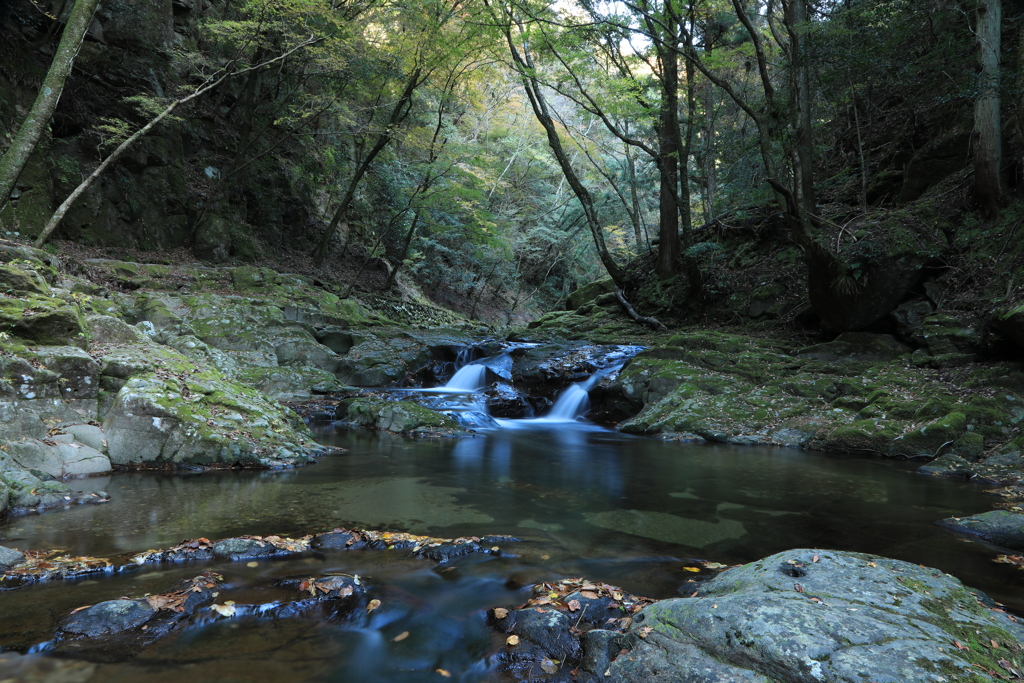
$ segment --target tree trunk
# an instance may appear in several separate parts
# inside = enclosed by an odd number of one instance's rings
[[[63,90],[64,84],[90,25],[98,0],[77,0],[72,9],[51,65],[28,115],[22,123],[11,145],[0,161],[0,211],[5,206],[25,165],[36,147],[53,114]]]
[[[813,134],[811,112],[810,78],[806,40],[809,18],[807,8],[807,0],[790,0],[786,4],[786,20],[791,42],[790,53],[792,64],[794,103],[793,126],[795,133],[795,186],[797,198],[800,204],[802,215],[805,221],[816,212],[816,199],[814,187],[813,154]]]
[[[503,29],[510,54],[527,95],[536,118],[545,131],[551,151],[563,174],[563,178],[569,185],[581,206],[592,235],[598,256],[612,280],[619,286],[624,285],[624,275],[607,249],[602,226],[599,220],[592,196],[582,182],[575,170],[563,146],[536,73],[528,48],[520,51],[513,38],[511,25],[505,24]]]
[[[679,175],[681,144],[678,112],[679,108],[678,87],[679,83],[678,54],[671,46],[659,45],[658,49],[662,72],[661,97],[658,128],[659,148],[657,162],[660,176],[659,199],[659,248],[656,271],[659,278],[668,279],[675,277],[680,257],[679,218],[680,209],[689,209],[679,205]]]
[[[1001,158],[1000,96],[999,89],[1002,9],[1000,0],[979,0],[977,11],[977,32],[979,44],[981,68],[978,98],[975,105],[974,195],[986,218],[993,219],[999,215],[1002,199],[1002,193],[1000,172]]]

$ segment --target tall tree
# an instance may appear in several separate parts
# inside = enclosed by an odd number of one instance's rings
[[[21,173],[48,125],[62,93],[67,78],[90,25],[99,0],[76,0],[64,28],[56,53],[31,109],[21,125],[10,146],[0,161],[0,211],[6,204]]]
[[[986,217],[995,218],[999,214],[1002,201],[1001,167],[1002,149],[1000,110],[1001,99],[999,89],[1002,16],[1001,0],[980,0],[976,10],[976,31],[980,54],[981,73],[974,114],[974,196]]]
[[[583,182],[564,147],[533,58],[533,51],[525,26],[513,8],[490,0],[485,0],[485,4],[493,10],[493,18],[500,27],[511,57],[513,67],[518,73],[537,121],[544,129],[550,149],[557,163],[583,210],[587,225],[590,229],[598,255],[608,274],[620,288],[625,282],[623,273],[608,249],[593,197]]]

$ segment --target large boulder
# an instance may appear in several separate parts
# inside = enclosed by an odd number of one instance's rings
[[[1024,628],[1005,613],[983,606],[975,594],[956,579],[937,570],[872,555],[833,551],[791,550],[725,572],[703,586],[697,598],[664,600],[647,607],[633,619],[633,650],[612,662],[604,678],[622,683],[730,683],[736,681],[767,683],[888,683],[996,680],[986,673],[1020,668]]]
[[[58,478],[96,474],[111,471],[111,463],[107,456],[98,450],[74,440],[71,434],[63,434],[47,439],[48,443],[38,440],[11,441],[7,447],[11,460],[27,470],[36,470]]]
[[[110,461],[116,466],[239,465],[265,467],[280,467],[309,461],[309,454],[316,450],[309,431],[280,405],[269,401],[254,388],[228,379],[214,368],[200,368],[188,358],[167,347],[150,346],[132,349],[125,348],[101,359],[105,384],[117,393],[105,411],[104,429]]]

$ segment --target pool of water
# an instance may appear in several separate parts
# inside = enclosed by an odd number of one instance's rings
[[[252,602],[273,577],[327,571],[356,572],[373,580],[389,596],[368,627],[352,628],[327,620],[234,620],[187,628],[127,662],[92,664],[86,680],[158,680],[187,674],[192,680],[229,680],[248,671],[262,680],[436,681],[438,667],[452,673],[452,680],[478,681],[491,675],[483,655],[494,642],[481,617],[487,607],[523,601],[518,586],[557,576],[585,576],[657,598],[674,596],[689,576],[678,560],[697,558],[728,564],[753,560],[788,548],[811,547],[864,551],[938,567],[1018,609],[1024,608],[1017,571],[992,562],[993,549],[935,527],[934,520],[986,511],[992,504],[977,485],[916,475],[913,464],[880,459],[827,456],[798,450],[669,443],[632,437],[578,423],[538,423],[467,439],[417,441],[360,432],[321,430],[321,441],[350,449],[310,467],[286,472],[223,472],[199,474],[120,474],[77,482],[83,488],[108,490],[112,503],[7,519],[0,527],[1,544],[26,549],[60,547],[77,554],[109,555],[170,546],[186,538],[262,534],[300,535],[345,526],[392,529],[445,537],[509,533],[524,540],[517,558],[468,557],[443,570],[395,552],[353,552],[340,556],[218,566],[161,568],[73,583],[56,583],[0,593],[0,646],[23,651],[48,639],[56,623],[75,607],[121,596],[165,591],[175,578],[211,568],[224,573],[237,602]],[[399,642],[392,638],[405,630],[412,634]]]

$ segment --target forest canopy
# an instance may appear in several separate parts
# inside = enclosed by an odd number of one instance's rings
[[[175,0],[148,11],[117,3],[7,1],[2,20],[9,39],[0,60],[0,121],[4,131],[0,183],[3,229],[43,242],[50,238],[151,250],[184,246],[204,260],[255,259],[289,249],[352,291],[417,292],[475,316],[511,319],[561,305],[571,290],[605,277],[654,313],[700,317],[742,287],[721,269],[770,234],[808,284],[804,295],[829,329],[863,329],[888,302],[881,288],[902,297],[914,282],[894,283],[892,269],[932,269],[948,256],[951,226],[1000,221],[1014,210],[1022,155],[1019,20],[1011,3],[890,0],[559,0],[364,0]]]

